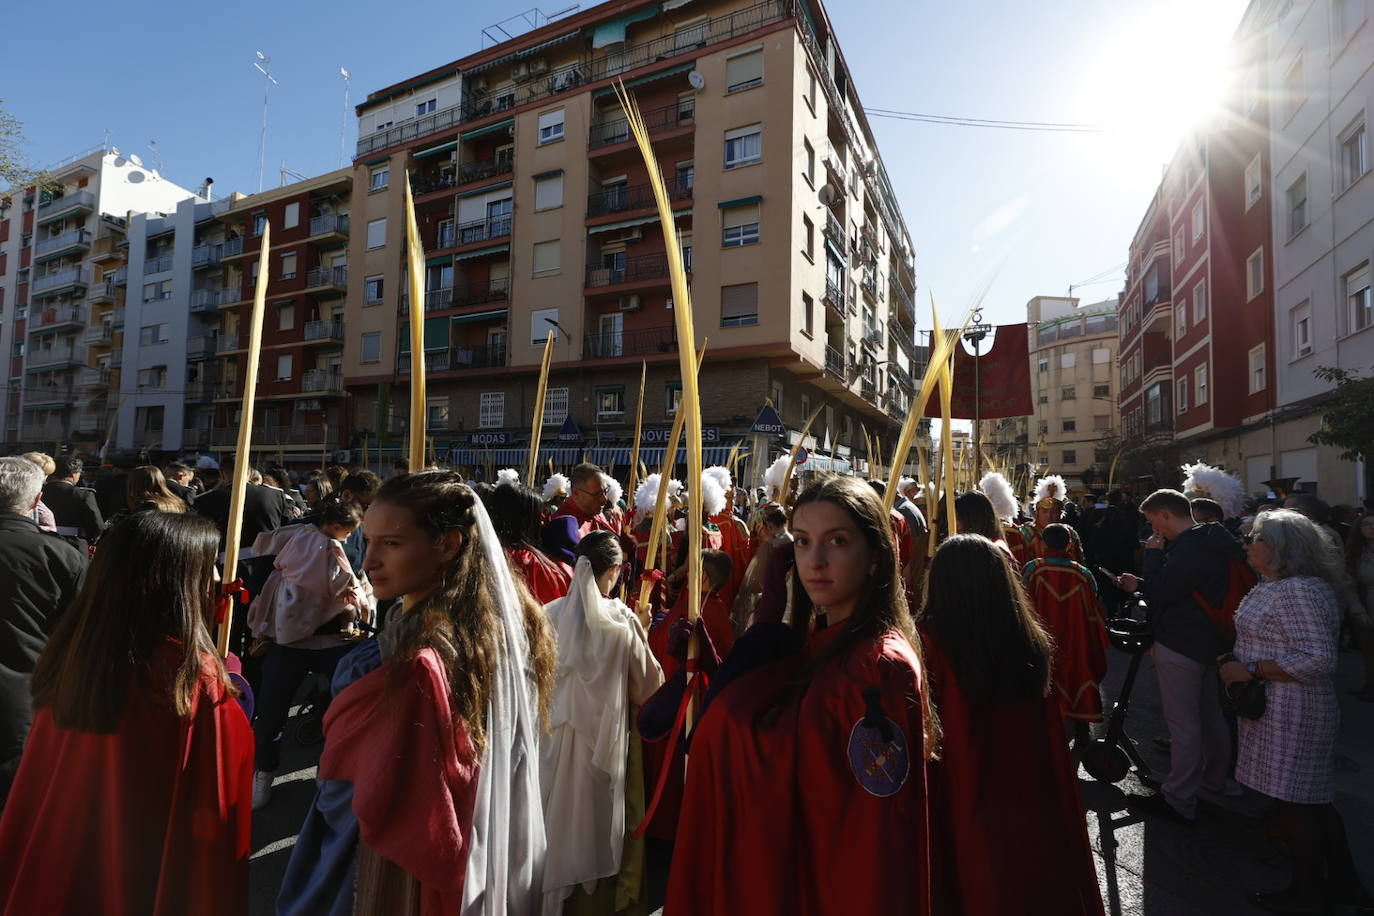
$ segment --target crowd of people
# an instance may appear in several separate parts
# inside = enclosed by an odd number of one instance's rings
[[[1103,717],[1111,622],[1145,604],[1171,761],[1155,792],[1129,798],[1140,816],[1192,825],[1213,800],[1250,791],[1271,800],[1271,823],[1293,865],[1288,888],[1249,895],[1271,912],[1310,913],[1339,903],[1371,911],[1332,792],[1339,710],[1333,676],[1342,635],[1354,639],[1366,662],[1359,700],[1374,701],[1374,517],[1337,515],[1308,494],[1245,501],[1234,478],[1206,465],[1188,466],[1182,491],[1086,493],[1075,502],[1061,477],[1042,477],[1024,504],[999,472],[966,492],[941,494],[903,477],[889,504],[884,483],[825,473],[800,482],[784,455],[747,491],[721,466],[686,484],[649,474],[630,492],[598,466],[583,463],[535,487],[510,470],[482,483],[445,469],[327,467],[302,477],[278,467],[248,469],[247,492],[232,494],[232,465],[105,468],[94,479],[78,458],[0,457],[0,913],[202,913],[245,913],[252,813],[271,805],[284,725],[303,691],[323,720],[316,795],[296,837],[275,906],[280,914],[615,914],[647,911],[646,843],[671,851],[666,914],[1102,914],[1104,909],[1077,782],[1078,762]],[[222,557],[233,496],[243,497],[240,557]],[[700,527],[701,563],[690,563],[691,527]],[[701,569],[700,607],[690,608],[694,568]],[[216,651],[219,627],[229,628],[229,656]]]

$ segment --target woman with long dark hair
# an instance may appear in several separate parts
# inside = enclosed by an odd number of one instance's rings
[[[278,901],[279,913],[349,912],[368,914],[448,913],[533,914],[540,905],[545,839],[538,772],[539,734],[556,667],[556,649],[542,610],[514,578],[484,506],[455,472],[431,470],[390,478],[378,491],[363,520],[369,548],[364,565],[378,599],[401,599],[381,636],[342,659],[334,678],[335,699],[324,719],[325,745],[318,772],[325,781],[295,847]]]
[[[237,914],[246,912],[253,735],[211,637],[216,591],[217,527],[198,515],[140,511],[114,524],[102,538],[83,588],[57,624],[31,679],[36,717],[0,826],[0,911],[11,913],[58,913]]]
[[[507,554],[512,567],[542,606],[567,595],[573,573],[570,567],[547,556],[540,548],[543,504],[538,493],[516,482],[505,482],[494,487],[483,497],[498,537]]]
[[[878,495],[856,478],[824,477],[808,486],[797,498],[791,524],[795,547],[790,624],[761,623],[737,641],[730,660],[760,652],[751,643],[768,635],[786,654],[737,677],[715,695],[692,737],[686,788],[665,909],[666,914],[929,913],[929,891],[925,763],[936,747],[939,730],[924,694],[924,669],[902,586],[891,525]]]
[[[930,767],[931,856],[934,911],[941,914],[1101,914],[1102,906],[1072,761],[1063,738],[1058,702],[1051,692],[1053,643],[1028,600],[1006,554],[981,534],[961,534],[945,540],[931,562],[920,626],[930,673],[929,696],[940,713],[943,741],[939,760]]]

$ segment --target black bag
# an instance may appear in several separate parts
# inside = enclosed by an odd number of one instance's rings
[[[1253,677],[1251,680],[1235,682],[1224,686],[1222,704],[1224,709],[1246,719],[1255,720],[1261,718],[1265,711],[1267,703],[1264,681]]]

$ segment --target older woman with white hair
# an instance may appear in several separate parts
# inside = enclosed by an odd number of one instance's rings
[[[1285,891],[1248,894],[1249,901],[1274,913],[1318,913],[1333,905],[1374,906],[1355,869],[1342,819],[1332,803],[1334,746],[1340,717],[1332,676],[1337,660],[1340,605],[1337,596],[1347,582],[1341,557],[1311,520],[1292,510],[1276,510],[1257,515],[1247,540],[1247,561],[1262,579],[1240,604],[1235,617],[1237,639],[1232,657],[1223,657],[1221,675],[1229,691],[1245,681],[1264,681],[1265,705],[1258,718],[1240,718],[1236,780],[1276,800],[1277,820],[1293,861],[1292,882]]]

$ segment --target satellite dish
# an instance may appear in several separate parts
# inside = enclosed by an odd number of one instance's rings
[[[140,157],[135,154],[130,154],[127,159],[134,165],[139,167],[143,164]]]
[[[127,164],[127,160],[122,157],[117,155],[114,161],[115,167],[119,168],[123,168]]]
[[[704,90],[706,86],[706,81],[703,75],[697,70],[694,69],[688,72],[688,82],[696,91],[700,92]]]
[[[839,198],[839,193],[832,184],[827,184],[822,187],[818,193],[818,197],[821,203],[826,206],[832,206]]]

